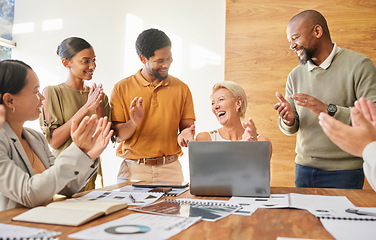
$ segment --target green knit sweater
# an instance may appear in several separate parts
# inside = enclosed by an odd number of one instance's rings
[[[350,113],[350,107],[354,106],[354,102],[361,97],[373,100],[376,104],[376,68],[370,59],[358,53],[345,49],[341,49],[334,57],[329,68],[327,70],[318,67],[309,72],[306,65],[299,65],[289,74],[286,86],[286,98],[291,105],[295,116],[295,122],[293,126],[287,126],[279,117],[278,122],[281,131],[287,135],[294,135],[297,131],[296,151],[297,155],[295,159],[296,163],[306,166],[326,170],[346,170],[362,168],[363,160],[348,153],[343,151],[339,148],[325,135],[318,122],[318,116],[306,108],[297,105],[288,96],[297,93],[304,93],[312,96],[320,100],[326,104],[335,104],[338,110],[334,116],[337,119],[347,124],[351,124]],[[349,139],[349,141],[356,141],[356,139]]]

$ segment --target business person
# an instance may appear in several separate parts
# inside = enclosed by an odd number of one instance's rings
[[[118,182],[129,180],[168,181],[184,181],[181,164],[177,158],[182,155],[182,146],[186,146],[188,141],[194,140],[194,125],[195,117],[192,97],[188,86],[180,80],[170,75],[168,71],[173,60],[171,50],[171,42],[169,38],[163,31],[156,29],[147,29],[140,34],[136,41],[136,50],[143,67],[135,74],[116,83],[111,94],[111,114],[116,135],[120,144],[117,150],[117,155],[123,159],[118,175]]]
[[[26,121],[32,121],[38,119],[42,106],[43,96],[39,91],[39,79],[33,70],[25,63],[15,60],[0,61],[0,92],[1,96],[0,103],[5,106],[5,121],[0,132],[0,211],[21,206],[32,207],[44,204],[51,200],[56,193],[70,196],[80,190],[97,170],[98,162],[97,158],[107,146],[112,134],[111,123],[107,123],[107,117],[98,120],[97,115],[87,116],[78,125],[76,120],[72,120],[71,133],[73,143],[56,158],[51,153],[46,139],[41,133],[23,126]]]
[[[244,122],[241,121],[245,116],[247,108],[247,98],[244,89],[236,83],[231,81],[223,81],[214,85],[212,89],[211,100],[213,114],[215,115],[218,121],[222,126],[221,128],[210,132],[202,132],[196,135],[196,141],[268,141],[270,144],[270,154],[272,154],[272,148],[271,141],[266,137],[259,135],[255,125],[251,118]]]
[[[352,126],[347,125],[331,117],[325,113],[320,113],[319,118],[319,123],[325,133],[337,146],[355,156],[362,157],[364,161],[363,166],[365,175],[372,188],[376,191],[376,108],[374,103],[370,100],[366,101],[363,97],[355,102],[355,106],[351,110],[351,114]]]
[[[314,10],[306,10],[296,15],[289,21],[286,33],[292,50],[296,53],[301,64],[291,71],[287,79],[285,99],[280,93],[275,93],[279,101],[274,107],[279,115],[278,124],[281,131],[288,136],[297,133],[296,145],[295,172],[295,187],[336,188],[352,188],[357,189],[362,188],[364,183],[363,160],[340,149],[324,134],[318,122],[318,115],[322,112],[327,113],[343,123],[350,124],[350,109],[356,100],[363,96],[376,102],[376,68],[370,59],[358,53],[339,47],[332,41],[326,19],[318,12]]]
[[[99,117],[107,116],[110,122],[110,107],[107,95],[103,91],[102,85],[96,86],[95,82],[91,88],[85,85],[85,81],[91,81],[96,67],[96,56],[93,48],[86,40],[76,37],[69,37],[61,42],[57,49],[57,54],[60,56],[62,64],[68,71],[68,77],[65,82],[55,86],[48,86],[43,90],[43,94],[46,100],[43,103],[43,114],[40,115],[40,122],[41,128],[46,138],[53,150],[53,154],[57,156],[72,143],[72,139],[70,135],[70,130],[73,119],[80,123],[84,117],[95,114]],[[99,160],[98,172],[93,175],[87,184],[81,191],[84,191],[93,189],[103,187],[103,179],[101,165]]]

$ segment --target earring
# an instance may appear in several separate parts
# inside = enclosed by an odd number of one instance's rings
[[[13,114],[15,111],[15,107],[13,105],[12,112]]]

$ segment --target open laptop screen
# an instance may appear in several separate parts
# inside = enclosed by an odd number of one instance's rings
[[[245,142],[241,141],[196,141],[188,143],[189,152],[190,182],[190,190],[192,195],[215,196],[239,196],[266,197],[270,197],[270,146],[269,142],[257,141],[249,141]]]

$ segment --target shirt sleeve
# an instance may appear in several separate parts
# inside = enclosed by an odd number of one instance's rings
[[[353,77],[354,81],[354,88],[355,94],[356,99],[363,97],[367,100],[371,100],[376,104],[376,69],[372,61],[368,58],[365,58],[355,64],[357,64]],[[351,124],[350,107],[337,106],[337,111],[334,118],[346,124]]]
[[[184,106],[182,117],[182,119],[193,119],[195,120],[194,106],[193,102],[192,95],[189,88],[187,87],[186,97],[183,108]]]
[[[105,116],[107,116],[109,122],[110,120],[111,122],[111,110],[109,100],[107,95],[105,94],[103,94],[103,99],[102,97],[103,103],[103,104]]]
[[[61,93],[58,89],[51,86],[50,85],[47,89],[48,93],[47,92],[48,111],[49,115],[49,119],[47,120],[42,111],[42,114],[40,114],[40,119],[39,119],[41,129],[45,136],[48,142],[50,142],[51,136],[51,132],[55,129],[59,127],[64,124],[64,121],[62,109],[62,102],[60,98],[61,94]]]
[[[119,90],[119,86],[116,86],[116,84],[112,91],[110,99],[111,113],[112,122],[123,122],[123,123],[127,121],[125,115],[125,114],[127,111],[126,106],[124,106],[124,102],[121,95]]]
[[[52,154],[49,150],[47,142],[41,139],[43,144],[40,147],[44,149],[46,154],[53,166],[48,167],[44,172],[31,176],[17,165],[10,155],[10,138],[7,139],[2,136],[0,142],[0,191],[2,195],[10,200],[28,207],[33,207],[44,204],[51,200],[54,194],[59,192],[69,196],[78,191],[84,186],[88,179],[98,168],[93,166],[93,161],[73,143],[56,158]]]

